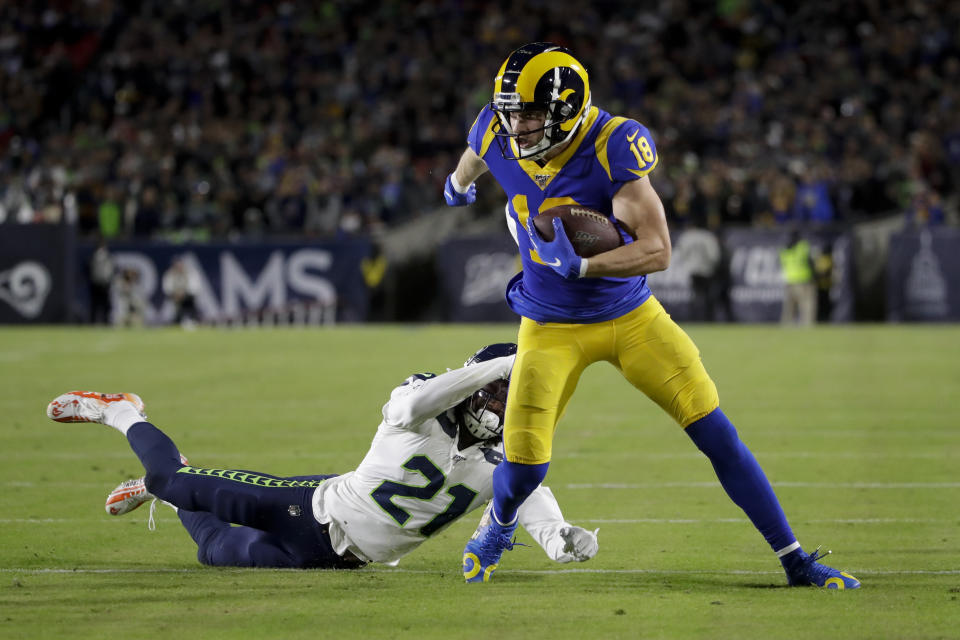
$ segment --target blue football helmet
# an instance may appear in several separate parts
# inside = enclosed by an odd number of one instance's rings
[[[591,108],[591,94],[588,74],[585,67],[566,48],[550,43],[530,43],[512,52],[501,67],[495,79],[494,93],[490,108],[499,116],[492,127],[504,159],[541,159],[547,151],[572,139]],[[538,111],[545,113],[546,119],[543,128],[522,135],[543,131],[543,135],[537,144],[527,149],[521,149],[515,141],[520,134],[514,132],[510,123],[510,112]]]

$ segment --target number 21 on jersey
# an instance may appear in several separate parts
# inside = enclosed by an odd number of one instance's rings
[[[427,481],[426,485],[410,485],[385,480],[370,494],[374,501],[402,527],[406,524],[411,517],[410,513],[393,502],[394,497],[414,498],[425,501],[432,500],[444,486],[446,479],[443,473],[426,455],[416,455],[402,465],[404,469],[420,474]],[[423,536],[428,537],[466,512],[477,492],[461,483],[447,488],[445,493],[453,499],[446,509],[418,530]]]

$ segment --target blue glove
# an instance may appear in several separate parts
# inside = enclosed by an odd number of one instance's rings
[[[471,183],[465,193],[461,193],[454,188],[452,180],[454,173],[447,176],[444,188],[444,194],[446,202],[449,206],[463,206],[474,203],[476,199],[476,187],[475,183]]]
[[[528,219],[526,229],[532,245],[542,260],[563,277],[570,280],[581,277],[581,266],[583,259],[577,255],[565,232],[562,221],[559,217],[553,217],[552,222],[555,232],[554,241],[548,242],[540,237],[532,223],[533,217]]]

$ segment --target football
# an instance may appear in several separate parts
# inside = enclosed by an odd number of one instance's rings
[[[611,250],[623,244],[622,238],[617,228],[612,221],[599,211],[577,205],[560,205],[542,212],[533,219],[533,225],[541,237],[547,241],[554,240],[553,217],[559,217],[563,223],[564,229],[577,255],[586,258]]]

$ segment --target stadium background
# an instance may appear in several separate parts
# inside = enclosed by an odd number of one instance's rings
[[[960,383],[960,325],[907,325],[883,320],[958,318],[958,5],[950,2],[349,2],[77,1],[0,3],[0,324],[42,324],[0,327],[0,638],[145,638],[190,634],[205,638],[680,638],[955,638],[960,592],[956,391]],[[504,313],[503,282],[516,270],[515,249],[503,227],[502,191],[485,177],[474,208],[443,208],[441,185],[508,49],[533,39],[554,39],[576,50],[590,67],[597,104],[650,125],[663,158],[654,175],[678,243],[694,224],[713,229],[728,248],[726,279],[737,320],[776,319],[782,293],[776,250],[798,224],[824,255],[825,314],[815,331],[785,331],[773,324],[684,323],[721,391],[723,404],[769,476],[805,548],[823,544],[865,587],[848,593],[785,588],[782,571],[742,512],[726,498],[709,463],[658,407],[637,395],[612,366],[588,368],[558,432],[549,482],[571,523],[600,528],[601,554],[583,566],[553,566],[533,547],[512,552],[483,594],[461,583],[458,564],[476,514],[455,523],[396,567],[372,566],[358,572],[296,572],[202,567],[174,513],[159,507],[157,531],[148,531],[148,508],[115,519],[102,511],[105,493],[143,470],[116,433],[95,426],[54,424],[42,414],[49,399],[73,387],[140,393],[151,416],[198,465],[258,469],[282,475],[350,470],[366,452],[387,393],[414,370],[444,371],[485,343],[514,339],[517,319]],[[100,234],[150,298],[147,324],[163,324],[170,316],[157,282],[175,256],[186,255],[205,275],[200,307],[214,324],[343,323],[331,329],[259,331],[88,328],[88,258]],[[671,268],[651,284],[678,319],[688,313],[689,276],[679,251]],[[507,322],[422,324],[409,321],[482,319]]]
[[[185,255],[205,276],[199,311],[212,323],[360,321],[514,320],[502,301],[503,284],[517,267],[502,221],[502,190],[487,177],[480,180],[478,203],[465,211],[442,208],[442,182],[464,147],[465,131],[490,94],[491,78],[508,51],[526,41],[549,39],[574,49],[590,70],[595,104],[646,123],[655,137],[662,160],[652,178],[665,203],[675,240],[692,226],[710,228],[726,248],[716,279],[728,304],[710,320],[776,321],[782,293],[777,251],[795,226],[813,240],[819,275],[821,321],[960,320],[960,238],[956,232],[960,157],[960,6],[951,2],[797,2],[749,1],[640,3],[326,2],[146,2],[6,2],[0,10],[0,322],[85,322],[89,316],[88,260],[97,236],[105,237],[120,267],[134,269],[148,302],[147,324],[167,323],[172,313],[158,282],[174,256]],[[689,319],[690,280],[681,254],[668,272],[652,277],[652,288],[679,320]]]

